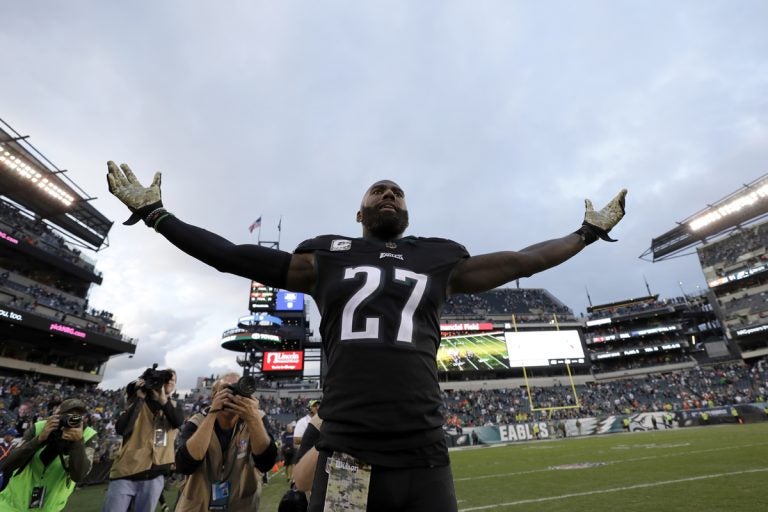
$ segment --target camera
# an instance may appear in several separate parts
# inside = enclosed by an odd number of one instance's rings
[[[243,397],[250,398],[256,390],[256,380],[252,377],[248,376],[244,376],[239,379],[236,383],[227,385],[227,388],[231,390],[236,394]]]
[[[161,387],[173,378],[173,372],[169,370],[157,370],[158,363],[154,363],[152,368],[147,368],[140,377],[144,382],[143,389],[148,390],[154,390],[159,391]]]
[[[305,493],[294,489],[289,489],[282,497],[278,507],[278,512],[306,512],[308,507],[308,501]]]
[[[72,414],[66,413],[60,415],[59,420],[59,429],[64,429],[77,428],[82,425],[83,418],[81,414],[76,413]]]

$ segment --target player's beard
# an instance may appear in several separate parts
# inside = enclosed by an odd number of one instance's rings
[[[394,212],[387,211],[383,212],[374,207],[361,207],[361,213],[362,217],[361,222],[371,234],[380,239],[387,240],[400,237],[409,225],[408,210],[398,209]]]

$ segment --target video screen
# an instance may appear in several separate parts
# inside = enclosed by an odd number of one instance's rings
[[[573,330],[533,331],[504,332],[511,368],[525,367],[546,366],[561,364],[585,364],[585,357],[581,340],[578,331]]]
[[[443,337],[437,355],[438,372],[461,372],[506,370],[515,368],[572,364],[587,364],[579,331],[574,330],[548,331],[488,332]]]
[[[276,311],[304,311],[304,294],[281,289],[277,290],[275,306]]]
[[[461,372],[510,369],[507,352],[507,347],[502,332],[495,333],[483,333],[443,337],[437,354],[438,371],[447,372]]]
[[[255,281],[252,281],[249,299],[249,310],[254,312],[259,311],[270,311],[274,309],[275,299],[275,292],[274,288],[267,286]]]
[[[293,371],[303,371],[304,365],[304,355],[303,351],[282,351],[278,352],[265,352],[263,357],[262,368],[262,372],[266,373],[270,372]]]

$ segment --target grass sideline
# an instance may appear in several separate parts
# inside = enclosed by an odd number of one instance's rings
[[[753,512],[766,509],[765,483],[768,479],[768,422],[743,425],[728,425],[538,441],[451,451],[451,457],[460,512],[490,511],[501,512],[589,512],[601,510],[685,512],[704,511]],[[106,486],[100,485],[77,490],[65,510],[69,512],[99,512]],[[285,476],[279,472],[264,489],[260,512],[275,512],[280,498],[287,488]]]

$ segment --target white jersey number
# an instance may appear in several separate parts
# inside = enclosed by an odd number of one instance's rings
[[[354,319],[361,305],[384,287],[382,271],[378,268],[369,266],[362,266],[345,269],[344,280],[354,279],[360,274],[364,275],[363,285],[349,300],[343,310],[341,326],[341,340],[378,339],[380,330],[380,319],[373,317],[364,317],[363,330],[354,330]],[[407,286],[412,286],[411,293],[401,313],[399,326],[396,340],[400,342],[412,343],[413,334],[413,316],[427,288],[428,276],[403,269],[395,268],[394,282]]]

